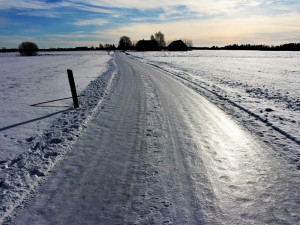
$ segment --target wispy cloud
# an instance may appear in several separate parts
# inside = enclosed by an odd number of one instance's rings
[[[27,11],[17,12],[16,15],[24,16],[37,17],[41,17],[54,18],[58,18],[63,16],[61,15],[66,15],[60,11],[59,12],[54,10],[29,10],[31,11]]]
[[[83,39],[87,39],[89,43],[106,42],[117,43],[120,36],[127,35],[136,40],[147,38],[156,31],[161,30],[169,39],[178,38],[186,38],[193,39],[196,44],[200,45],[213,43],[217,44],[250,41],[264,41],[290,40],[292,36],[295,41],[300,41],[299,25],[300,17],[300,0],[283,1],[279,0],[166,0],[149,0],[145,1],[139,0],[62,0],[58,1],[40,0],[0,0],[0,25],[4,35],[11,36],[12,40],[18,39],[13,35],[18,35],[19,31],[23,29],[32,30],[31,34],[33,39],[47,43],[43,38],[48,37],[53,39],[58,38],[60,43],[68,41],[72,43],[83,43]],[[7,43],[1,39],[1,43]],[[98,31],[100,27],[102,32]]]
[[[86,3],[85,1],[75,1],[65,0],[58,2],[50,3],[43,0],[9,0],[11,1],[4,0],[0,0],[0,11],[9,10],[19,10],[18,14],[21,15],[35,16],[46,17],[59,17],[65,14],[67,10],[71,12],[75,10],[81,11],[85,11],[97,13],[105,13],[107,14],[116,13],[116,11],[102,7],[98,6],[98,4],[91,5]]]
[[[88,20],[81,20],[74,23],[74,25],[79,26],[94,25],[96,25],[101,26],[108,23],[108,21],[103,19],[90,19]]]
[[[71,6],[78,10],[86,11],[91,12],[97,13],[114,14],[119,12],[115,9],[116,10],[106,8],[102,8],[94,5],[90,6],[92,5],[81,4],[75,3],[76,4],[72,4]]]
[[[48,2],[44,0],[0,0],[0,11],[14,9],[28,11],[26,12],[18,12],[24,15],[29,15],[30,11],[34,16],[55,17],[59,16],[60,11],[59,9],[70,10],[68,11],[76,10],[108,14],[112,17],[127,10],[133,10],[133,9],[142,11],[158,9],[162,10],[163,12],[160,17],[161,20],[168,18],[180,19],[190,15],[202,17],[203,16],[214,16],[248,12],[252,10],[255,10],[267,12],[276,11],[277,13],[290,10],[300,10],[300,1],[286,1],[254,0],[201,0],[197,1],[193,0],[163,0],[147,0],[149,1],[134,0],[64,0],[57,2]]]
[[[30,0],[11,0],[13,1],[0,0],[0,6],[1,4],[0,10],[17,9],[46,9],[46,3],[42,1]]]
[[[229,17],[221,18],[208,18],[199,22],[199,19],[178,21],[174,22],[160,23],[153,25],[153,23],[137,23],[127,24],[126,26],[107,30],[105,34],[116,41],[122,34],[126,34],[134,40],[138,40],[143,38],[148,39],[150,35],[159,30],[163,31],[167,39],[186,38],[192,39],[198,45],[205,45],[216,44],[221,45],[233,43],[272,43],[276,44],[289,34],[291,36],[297,38],[300,42],[300,28],[298,24],[300,20],[300,15],[297,15],[293,14],[286,14],[283,19],[281,16],[274,17],[264,16],[257,16],[253,15],[249,17],[241,17],[238,19]]]
[[[73,32],[75,33],[63,34],[55,34],[45,35],[44,37],[47,39],[59,38],[70,39],[87,38],[90,37],[90,34],[85,34],[82,32]]]

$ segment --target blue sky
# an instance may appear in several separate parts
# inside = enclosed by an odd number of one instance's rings
[[[158,31],[164,33],[167,41],[181,38],[193,40],[194,46],[211,46],[215,45],[222,46],[235,43],[240,44],[280,44],[292,42],[300,42],[300,0],[289,1],[279,0],[159,0],[26,0],[0,0],[0,47],[15,48],[23,41],[32,41],[37,43],[40,48],[59,47],[92,46],[98,46],[106,43],[117,44],[120,37],[127,34],[134,42],[143,39],[149,39],[151,35]]]

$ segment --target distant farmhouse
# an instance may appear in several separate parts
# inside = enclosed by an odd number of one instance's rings
[[[160,49],[156,40],[140,40],[136,45],[136,49],[139,51],[156,51],[160,50]]]
[[[188,49],[187,45],[181,40],[178,40],[174,41],[171,43],[170,44],[168,47],[168,51],[187,51]]]
[[[160,48],[157,41],[155,40],[141,40],[137,42],[136,46],[136,50],[139,51],[157,51],[162,50],[161,46]],[[175,40],[177,41],[173,41],[167,48],[168,51],[185,51],[189,50],[189,49],[185,43],[181,40]]]

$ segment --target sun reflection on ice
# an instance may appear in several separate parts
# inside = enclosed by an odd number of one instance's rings
[[[292,204],[283,193],[288,189],[293,193],[297,193],[297,185],[288,185],[294,183],[291,177],[286,176],[288,168],[282,160],[272,155],[272,149],[247,132],[244,128],[240,126],[227,115],[215,106],[199,95],[196,95],[192,98],[197,98],[201,105],[195,102],[189,105],[189,111],[194,112],[190,116],[185,118],[192,129],[193,139],[197,144],[199,150],[198,155],[202,160],[205,165],[212,187],[215,197],[215,201],[223,217],[233,222],[238,221],[242,218],[249,222],[254,218],[264,221],[274,222],[279,217],[286,212],[282,204]],[[289,210],[294,207],[288,206]]]

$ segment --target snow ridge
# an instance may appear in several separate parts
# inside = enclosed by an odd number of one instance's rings
[[[50,129],[44,131],[42,135],[31,137],[27,139],[28,145],[28,151],[9,161],[0,161],[0,223],[7,223],[11,222],[16,210],[20,210],[28,202],[28,197],[33,196],[37,187],[45,181],[45,177],[51,172],[51,169],[61,161],[66,153],[71,150],[77,139],[85,130],[88,124],[93,117],[101,108],[102,103],[109,98],[115,83],[117,81],[119,73],[113,57],[108,63],[108,70],[102,74],[88,85],[80,94],[85,96],[80,99],[80,108],[76,109],[70,108],[65,110],[59,118],[54,121]]]

